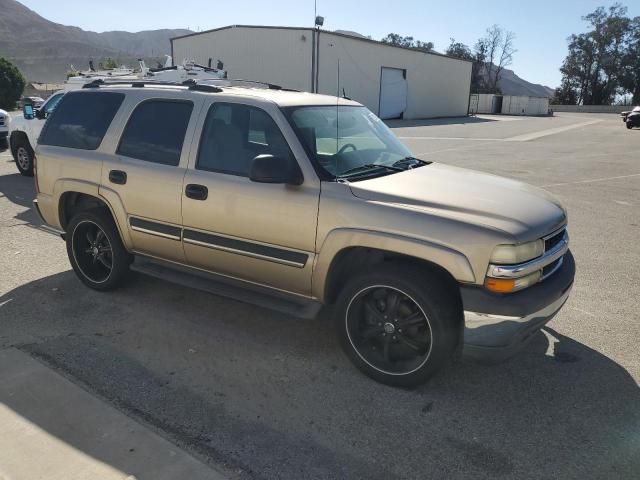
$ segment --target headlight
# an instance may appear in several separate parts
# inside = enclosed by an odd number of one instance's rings
[[[494,250],[490,260],[492,264],[505,265],[509,265],[521,263],[531,260],[540,256],[544,253],[544,240],[537,240],[535,241],[517,245],[498,245]]]

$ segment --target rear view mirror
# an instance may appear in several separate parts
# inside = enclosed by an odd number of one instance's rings
[[[23,110],[23,115],[25,119],[30,120],[28,119],[33,119],[35,116],[34,110],[32,105],[24,105]]]
[[[36,118],[42,120],[46,119],[47,115],[45,111],[41,108],[37,109],[36,109],[34,113]]]

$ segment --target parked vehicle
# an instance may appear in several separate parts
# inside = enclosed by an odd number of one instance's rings
[[[0,108],[0,149],[7,148],[7,144],[9,129],[9,123],[11,122],[11,118],[8,112]]]
[[[632,129],[634,127],[640,127],[640,106],[636,107],[626,116],[625,121],[626,126],[628,129]]]
[[[569,296],[576,268],[568,245],[566,210],[550,194],[520,182],[415,158],[382,121],[359,103],[343,98],[265,88],[252,88],[193,83],[187,87],[136,82],[137,87],[97,84],[65,95],[43,130],[36,152],[36,209],[45,222],[62,233],[73,270],[85,285],[96,290],[110,290],[123,285],[130,269],[302,317],[314,317],[323,305],[330,307],[339,341],[352,362],[371,378],[390,385],[414,386],[427,380],[452,358],[460,354],[496,360],[512,355],[558,312]]]
[[[627,117],[633,110],[626,110],[622,112],[620,112],[620,117],[624,123],[627,123]],[[636,108],[640,108],[640,107],[636,107],[635,106],[634,111]]]
[[[15,116],[12,120],[9,135],[9,147],[15,162],[20,173],[25,176],[33,176],[33,167],[34,151],[37,141],[46,119],[54,110],[65,92],[59,91],[52,94],[42,106],[36,110],[30,105],[23,106],[23,115]]]
[[[171,82],[182,82],[192,80],[197,81],[215,79],[227,79],[227,72],[223,70],[200,65],[188,59],[184,59],[182,65],[172,65],[172,57],[167,55],[165,65],[159,68],[149,68],[143,60],[139,60],[140,72],[140,77],[147,80]]]
[[[38,96],[24,96],[20,101],[20,107],[23,108],[27,105],[31,105],[34,109],[40,108],[43,104],[44,103],[44,99]]]

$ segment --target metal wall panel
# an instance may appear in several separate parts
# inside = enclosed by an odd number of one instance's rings
[[[218,60],[222,61],[229,78],[263,81],[305,91],[311,91],[312,39],[312,32],[305,29],[287,29],[232,27],[176,39],[173,39],[174,64],[181,64],[185,57],[207,66],[208,59],[212,58],[212,66],[216,66]]]
[[[375,113],[379,114],[380,86],[382,67],[406,70],[408,92],[407,99],[407,108],[404,114],[405,119],[457,116],[467,115],[470,88],[471,62],[406,49],[402,49],[325,32],[320,33],[319,64],[319,92],[334,95],[344,89],[347,96],[362,103]],[[338,89],[337,80],[337,67],[340,60],[340,84]]]
[[[422,118],[466,115],[470,88],[471,63],[438,55],[398,48],[322,31],[320,35],[318,60],[318,92],[332,95],[342,94],[343,87],[347,96],[364,104],[375,113],[379,113],[380,85],[382,67],[406,69],[408,86],[407,107],[403,118]],[[181,63],[185,57],[206,65],[210,57],[214,66],[221,59],[230,77],[265,81],[300,90],[312,91],[312,31],[307,29],[252,27],[237,26],[175,39],[173,43],[174,63]],[[337,67],[339,59],[341,76],[339,88],[337,78]]]

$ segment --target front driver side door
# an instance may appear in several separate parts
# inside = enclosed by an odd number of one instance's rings
[[[187,262],[197,267],[247,281],[306,296],[311,293],[311,278],[314,256],[320,183],[314,173],[302,169],[304,181],[301,185],[265,184],[252,182],[248,177],[252,159],[261,153],[283,156],[296,163],[294,152],[304,156],[300,144],[286,141],[283,131],[287,132],[290,139],[294,135],[281,112],[274,106],[269,112],[257,105],[229,101],[211,102],[203,111],[199,148],[193,149],[182,192],[183,242]]]

